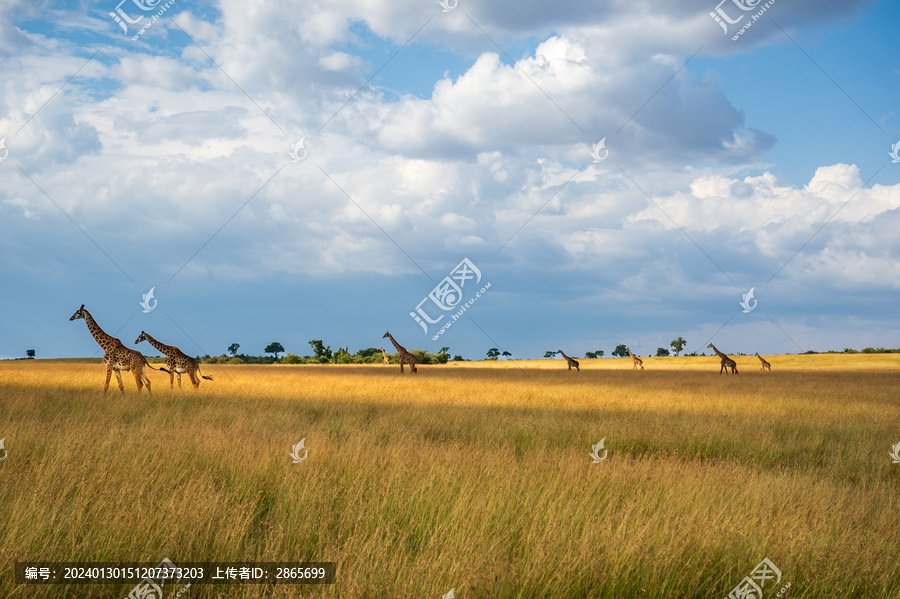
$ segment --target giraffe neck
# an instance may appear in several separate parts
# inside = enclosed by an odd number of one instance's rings
[[[724,354],[721,352],[713,345],[712,347],[715,353],[721,358],[727,358],[729,357],[725,354]]]
[[[165,355],[170,357],[171,356],[177,354],[178,350],[175,347],[164,344],[158,341],[150,335],[145,333],[148,341],[152,346]]]
[[[104,332],[86,309],[85,312],[85,322],[90,332],[100,346],[105,350],[107,350],[116,345],[121,345],[120,341]]]
[[[565,359],[570,359],[566,354],[561,351],[559,352],[564,358]]]
[[[392,343],[399,353],[400,352],[406,352],[406,349],[396,342],[392,335],[388,334],[389,338]]]

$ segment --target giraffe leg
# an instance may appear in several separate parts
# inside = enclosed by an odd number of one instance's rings
[[[181,391],[182,387],[181,373],[177,373],[177,377],[179,385],[179,388]]]
[[[190,373],[190,377],[193,385],[195,389],[199,389],[200,383],[200,381],[196,370],[191,370]]]
[[[404,362],[402,358],[399,360],[400,366],[400,370],[402,374],[404,371],[404,370],[403,366]]]
[[[136,382],[139,395],[144,385],[142,379],[141,372],[133,367],[132,372]]]
[[[112,373],[112,368],[110,364],[107,364],[107,368],[106,377],[104,388],[104,392],[105,394],[108,390],[109,385]]]
[[[142,367],[141,372],[141,376],[145,385],[146,385],[148,392],[148,394],[151,394],[151,383],[145,370]]]
[[[114,370],[115,375],[117,379],[118,384],[120,391],[122,393],[123,397],[125,393],[120,371],[118,370]]]

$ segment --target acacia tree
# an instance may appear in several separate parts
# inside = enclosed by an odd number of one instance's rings
[[[497,360],[500,354],[500,352],[498,348],[492,348],[487,351],[487,359],[490,360]]]
[[[227,349],[227,350],[232,356],[236,356],[237,352],[239,349],[240,345],[237,343],[232,343]]]
[[[627,356],[626,344],[619,344],[612,353],[611,355],[615,357],[623,357]]]
[[[660,347],[657,350],[656,356],[659,357],[669,356],[670,352],[665,348]]]
[[[510,356],[511,357],[512,354],[508,351],[503,351],[502,354],[502,356],[506,357],[508,360]]]
[[[544,358],[553,358],[556,354],[558,352],[547,350],[544,355]]]
[[[285,350],[282,344],[278,342],[272,342],[265,348],[264,352],[273,354],[276,361],[278,360],[278,353],[282,353],[286,351]]]
[[[35,356],[36,353],[34,349],[27,349],[26,352],[27,357],[32,359],[36,357]]]
[[[682,337],[678,337],[669,344],[674,349],[676,357],[677,357],[687,344],[686,340]]]

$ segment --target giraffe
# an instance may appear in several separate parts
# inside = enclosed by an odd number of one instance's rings
[[[762,366],[761,370],[766,370],[771,371],[771,364],[764,359],[757,353],[755,353],[756,357],[758,357],[761,362]]]
[[[571,370],[574,365],[576,371],[580,371],[579,366],[579,362],[573,358],[566,355],[562,350],[558,350],[557,354],[558,353],[562,355],[567,361],[568,366],[568,370]]]
[[[176,374],[178,379],[180,389],[182,388],[181,381],[181,376],[184,372],[188,374],[195,389],[199,389],[200,381],[198,374],[200,374],[199,365],[195,359],[183,353],[179,348],[162,343],[143,331],[134,343],[137,344],[146,340],[156,349],[168,357],[166,365],[170,376],[170,388],[174,388],[174,381]],[[213,380],[211,376],[205,376],[201,374],[202,379]]]
[[[714,349],[714,351],[721,359],[720,375],[730,367],[732,374],[739,374],[736,367],[736,362],[728,356],[720,351],[711,343],[706,347]]]
[[[636,356],[632,354],[632,352],[626,346],[626,351],[631,357],[633,361],[633,369],[637,369],[639,366],[642,371],[644,368],[642,364],[642,360]]]
[[[383,355],[383,360],[384,364],[390,364],[390,359],[383,348],[381,348],[381,351]]]
[[[120,371],[131,371],[134,376],[139,394],[146,383],[149,395],[151,391],[151,384],[144,371],[145,366],[155,370],[140,352],[125,347],[120,340],[105,333],[82,304],[80,309],[69,320],[84,319],[90,332],[97,342],[105,352],[104,359],[106,366],[106,379],[104,387],[104,394],[108,391],[112,373],[115,373],[120,391],[124,395],[124,387],[121,376]],[[161,368],[158,370],[169,371]]]
[[[409,364],[411,373],[417,373],[416,362],[416,358],[397,342],[389,332],[386,332],[383,336],[383,338],[389,338],[397,351],[398,359],[400,364],[401,374],[403,371],[403,364],[405,363]]]

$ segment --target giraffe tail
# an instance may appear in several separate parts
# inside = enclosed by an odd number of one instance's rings
[[[208,380],[213,380],[213,378],[214,377],[210,376],[201,375],[202,378]]]
[[[157,368],[153,367],[145,357],[144,360],[146,365],[150,368],[156,370],[162,371],[171,374],[171,372],[165,368],[161,367]]]

